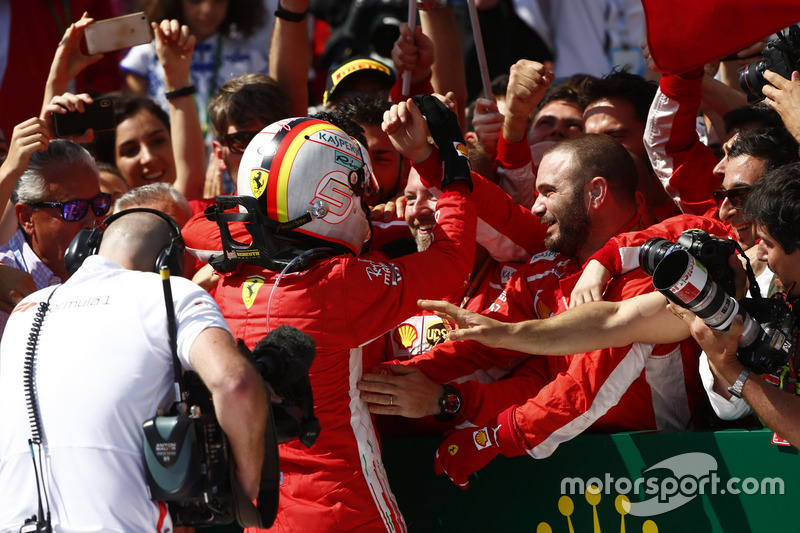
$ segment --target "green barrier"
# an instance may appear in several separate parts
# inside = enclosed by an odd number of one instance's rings
[[[793,529],[797,523],[793,508],[800,500],[799,459],[795,448],[772,445],[770,430],[733,430],[669,434],[646,432],[582,436],[560,445],[551,457],[544,459],[498,457],[470,479],[471,487],[463,492],[443,476],[433,475],[433,454],[441,440],[427,439],[387,439],[383,446],[384,461],[391,485],[410,532],[534,532],[539,533],[654,532],[770,532]]]

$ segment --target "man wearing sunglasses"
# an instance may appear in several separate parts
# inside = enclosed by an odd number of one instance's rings
[[[209,102],[209,119],[217,136],[213,143],[213,157],[222,171],[227,171],[230,177],[236,178],[241,157],[249,143],[260,130],[276,121],[290,117],[289,98],[268,75],[250,73],[234,78],[224,83]]]
[[[64,264],[64,254],[75,235],[82,229],[89,229],[93,227],[97,219],[107,214],[111,205],[111,195],[100,192],[98,171],[93,158],[85,149],[71,141],[63,140],[51,140],[46,151],[34,153],[26,170],[17,182],[13,196],[18,229],[10,241],[0,248],[0,262],[30,273],[39,289],[66,281],[69,275]],[[0,335],[5,326],[9,314],[0,312]]]
[[[783,128],[769,128],[765,129],[749,129],[741,131],[724,146],[725,156],[714,169],[715,174],[722,178],[722,189],[713,191],[713,198],[719,210],[719,219],[729,223],[732,229],[731,237],[737,240],[745,251],[755,245],[757,237],[752,222],[746,217],[742,208],[754,184],[768,171],[798,160],[797,141]]]

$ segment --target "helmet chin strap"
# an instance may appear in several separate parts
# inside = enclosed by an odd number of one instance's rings
[[[288,268],[288,272],[306,269],[310,261],[318,258],[321,252],[328,256],[334,251],[330,248],[316,248],[308,252],[316,251],[316,254],[309,254],[303,249],[290,242],[275,237],[282,232],[286,233],[328,213],[327,205],[314,205],[312,210],[303,215],[285,223],[279,223],[261,214],[256,199],[248,196],[218,196],[214,205],[207,207],[204,214],[208,220],[217,222],[223,246],[223,254],[212,257],[209,262],[218,272],[227,272],[233,270],[240,263],[256,264],[269,270],[278,272]],[[252,238],[252,243],[248,244],[239,242],[232,238],[228,225],[229,222],[244,222],[246,227]],[[244,208],[246,212],[230,211],[240,206]]]

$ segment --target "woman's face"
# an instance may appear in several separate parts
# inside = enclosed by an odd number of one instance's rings
[[[182,9],[184,17],[184,22],[198,41],[203,41],[214,34],[225,19],[227,13],[229,0],[182,0]]]
[[[142,109],[122,121],[116,128],[115,155],[115,163],[131,189],[148,183],[160,182],[174,183],[176,176],[176,170],[170,135],[166,125],[161,122],[156,116],[146,110]]]

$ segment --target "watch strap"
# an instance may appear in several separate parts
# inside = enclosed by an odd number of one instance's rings
[[[448,422],[454,419],[460,411],[462,406],[462,400],[461,395],[457,388],[451,385],[444,384],[443,387],[443,395],[439,398],[440,414],[434,415],[434,419],[439,422]]]
[[[195,85],[189,85],[172,91],[168,91],[164,94],[167,100],[171,100],[177,98],[194,94],[196,91]]]
[[[278,1],[278,5],[274,15],[275,17],[280,18],[289,22],[297,23],[303,21],[307,16],[308,10],[301,12],[296,12],[285,9]]]
[[[737,378],[733,385],[728,388],[728,392],[733,396],[737,398],[742,398],[742,393],[743,387],[751,372],[750,368],[744,368]]]

